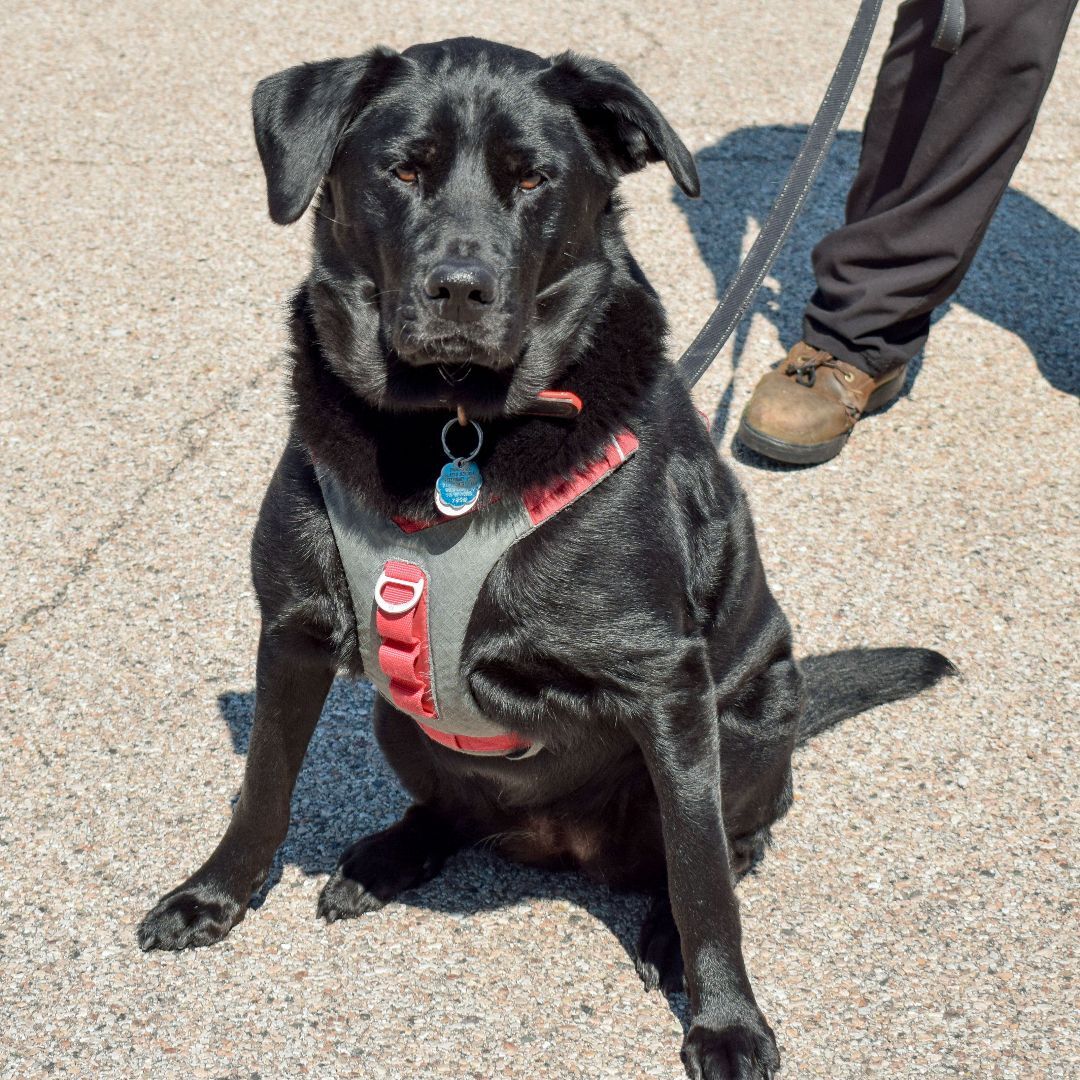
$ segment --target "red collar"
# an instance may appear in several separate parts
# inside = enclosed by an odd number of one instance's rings
[[[567,419],[574,419],[582,410],[583,404],[580,398],[572,392],[568,391],[547,390],[539,393],[531,406],[523,411],[528,415],[548,416]]]

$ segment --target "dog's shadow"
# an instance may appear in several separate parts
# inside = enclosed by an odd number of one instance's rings
[[[329,875],[343,849],[358,838],[389,826],[402,816],[410,800],[380,752],[371,728],[372,687],[365,681],[336,679],[309,747],[295,790],[288,836],[278,852],[268,879],[251,904],[259,908],[281,879],[283,866],[294,865],[307,875]],[[470,914],[512,906],[531,899],[561,899],[575,904],[605,924],[621,944],[631,966],[646,901],[642,896],[618,893],[590,883],[577,874],[549,872],[514,865],[479,847],[455,856],[436,880],[402,895],[397,902],[437,911]],[[254,693],[229,691],[218,697],[218,706],[229,731],[236,754],[247,754],[253,720]],[[668,999],[672,1011],[686,1029],[690,1023],[686,996],[677,993]]]
[[[1080,247],[1078,230],[1020,191],[1010,187],[1003,198],[978,253],[957,294],[935,312],[935,322],[956,303],[1019,336],[1029,348],[1043,377],[1059,391],[1080,396]],[[691,201],[674,188],[673,199],[687,219],[701,256],[713,275],[719,297],[739,264],[744,240],[752,223],[761,226],[806,133],[805,126],[766,126],[741,128],[695,154],[704,197]],[[755,303],[735,331],[732,361],[712,426],[715,441],[722,441],[729,424],[735,373],[745,360],[751,316],[757,313],[772,323],[784,348],[801,338],[802,311],[815,286],[810,255],[818,240],[843,223],[845,199],[858,165],[860,134],[843,130],[838,136],[814,190]],[[922,366],[921,354],[910,365],[902,397],[908,393]],[[767,464],[735,443],[733,452],[748,464]],[[958,375],[965,369],[965,357],[951,358]]]

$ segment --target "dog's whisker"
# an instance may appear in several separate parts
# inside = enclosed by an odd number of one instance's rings
[[[461,365],[456,365],[459,369],[455,372],[451,372],[446,363],[439,363],[438,368],[441,377],[450,385],[456,385],[464,381],[470,373],[472,366],[472,361],[467,361]]]
[[[320,210],[316,210],[315,212],[318,217],[331,222],[344,228],[351,229],[356,228],[353,224],[341,221],[331,216]]]

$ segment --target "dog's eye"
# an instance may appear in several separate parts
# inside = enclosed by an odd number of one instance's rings
[[[414,184],[418,181],[419,171],[411,166],[403,164],[395,166],[392,170],[397,179],[403,183],[410,184]]]
[[[534,171],[527,174],[519,180],[519,186],[521,190],[530,191],[534,190],[540,186],[546,181],[546,177],[542,174]]]

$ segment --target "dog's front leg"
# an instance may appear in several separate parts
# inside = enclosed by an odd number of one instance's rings
[[[255,715],[241,792],[225,834],[208,861],[181,886],[164,896],[142,921],[137,936],[142,949],[175,949],[212,944],[222,939],[245,914],[252,894],[265,880],[275,853],[287,834],[292,791],[310,739],[336,671],[329,652],[307,639],[292,643],[280,634],[272,637],[264,631],[260,640],[257,668]]]
[[[739,915],[722,814],[718,724],[714,688],[703,645],[688,642],[684,655],[673,665],[674,675],[668,694],[635,731],[655,788],[661,815],[671,907],[681,940],[686,986],[692,1010],[692,1023],[681,1052],[689,1077],[698,1080],[764,1080],[780,1067],[773,1034],[756,1004],[742,956]]]

